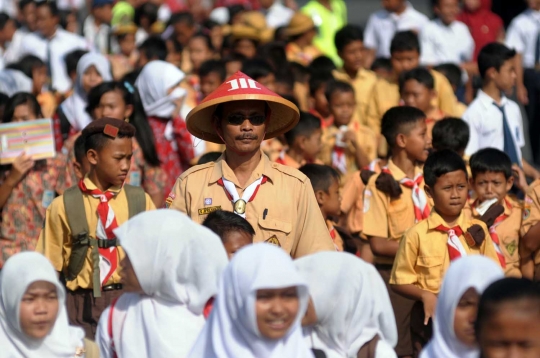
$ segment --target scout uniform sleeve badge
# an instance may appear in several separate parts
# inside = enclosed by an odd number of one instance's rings
[[[272,235],[271,237],[266,240],[265,239],[265,243],[268,243],[276,246],[281,247],[281,245],[279,241],[276,236],[277,235]]]

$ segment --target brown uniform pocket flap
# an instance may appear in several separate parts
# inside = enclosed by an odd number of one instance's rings
[[[292,224],[289,222],[284,221],[277,219],[267,217],[263,219],[263,217],[259,217],[258,223],[263,229],[280,231],[288,234],[291,232],[292,228]]]
[[[417,265],[423,267],[431,268],[432,267],[441,266],[443,263],[443,257],[439,256],[419,256],[417,261]]]

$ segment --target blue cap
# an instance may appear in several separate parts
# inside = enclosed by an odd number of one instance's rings
[[[92,5],[93,8],[97,7],[101,7],[107,5],[112,5],[114,2],[114,0],[93,0]]]

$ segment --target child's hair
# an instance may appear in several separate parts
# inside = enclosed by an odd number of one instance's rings
[[[469,162],[473,179],[479,174],[482,174],[488,172],[503,173],[507,181],[512,175],[512,163],[508,155],[504,152],[494,148],[484,148],[475,153],[470,159]]]
[[[333,71],[337,69],[335,64],[329,57],[325,56],[320,56],[316,58],[309,64],[308,69],[311,75],[312,76],[331,75]]]
[[[178,41],[176,37],[172,36],[167,40],[168,42],[172,44],[174,51],[174,53],[182,53],[184,48],[184,46]],[[167,45],[167,42],[166,43]]]
[[[136,88],[127,82],[118,82],[104,82],[92,88],[87,97],[88,104],[86,110],[91,115],[98,106],[103,95],[110,92],[119,91],[126,105],[130,105],[134,108],[128,121],[135,127],[136,131],[135,137],[143,153],[144,158],[149,165],[154,166],[159,166],[160,162],[155,145],[155,141],[152,130],[149,124]]]
[[[198,32],[191,37],[190,40],[198,38],[202,39],[205,44],[210,51],[214,53],[215,49],[211,39],[210,36],[202,32]]]
[[[441,73],[447,78],[451,85],[457,88],[462,85],[462,72],[460,68],[456,64],[450,63],[445,64],[441,64],[437,66],[433,67],[434,70]]]
[[[448,117],[435,123],[435,124],[432,130],[432,146],[437,151],[445,149],[449,149],[459,153],[465,150],[469,141],[470,133],[468,124],[460,118]]]
[[[148,2],[138,6],[135,10],[134,21],[138,28],[142,26],[142,18],[145,17],[148,19],[148,25],[152,25],[154,23],[158,20],[158,14],[159,8],[157,5],[150,2]]]
[[[376,60],[372,63],[371,68],[372,71],[376,71],[380,69],[390,72],[392,71],[392,67],[391,60],[387,58],[385,58],[379,57],[381,58],[374,59]]]
[[[159,60],[165,61],[167,56],[168,52],[166,44],[164,40],[157,36],[151,36],[144,41],[138,48],[140,53],[144,53],[145,57],[149,60],[155,58]]]
[[[223,61],[219,60],[208,60],[204,62],[200,65],[199,72],[199,77],[203,77],[207,76],[211,73],[213,73],[217,74],[220,79],[221,82],[225,81],[226,77],[226,69],[225,64]]]
[[[196,26],[195,25],[195,21],[194,17],[192,13],[188,11],[183,11],[172,14],[169,21],[169,25],[179,24],[180,23],[184,23],[190,27]]]
[[[347,25],[336,32],[334,39],[334,43],[337,51],[339,52],[343,51],[346,46],[355,41],[359,41],[363,42],[364,36],[362,28],[358,26],[354,25]]]
[[[238,215],[228,211],[218,210],[208,214],[207,218],[203,221],[202,225],[208,228],[216,234],[223,240],[226,234],[233,232],[244,232],[252,237],[256,234],[251,224],[245,219]]]
[[[296,126],[284,134],[287,144],[291,147],[298,136],[304,136],[308,137],[312,135],[317,129],[321,129],[321,123],[320,119],[309,113],[305,112],[301,112],[299,120]]]
[[[536,314],[540,313],[540,287],[538,283],[524,278],[507,277],[492,283],[483,293],[479,302],[477,317],[475,324],[475,331],[478,338],[482,328],[486,321],[495,314],[499,306],[504,303],[511,303],[515,304],[520,301],[529,301],[531,304],[529,308],[536,310]]]
[[[495,68],[495,70],[499,71],[504,62],[508,61],[516,56],[516,51],[502,44],[494,42],[487,45],[483,47],[479,53],[478,58],[478,66],[481,77],[484,79],[487,71],[491,68]]]
[[[223,61],[226,66],[227,63],[234,62],[239,62],[243,63],[247,58],[246,56],[240,53],[236,52],[232,52],[223,58]]]
[[[92,150],[100,151],[110,139],[115,139],[104,133],[104,130],[110,126],[114,129],[118,129],[116,134],[116,138],[133,138],[135,135],[135,127],[131,124],[122,120],[110,118],[101,118],[93,121],[84,128],[81,135],[85,138],[85,152]]]
[[[205,164],[210,162],[214,162],[218,160],[219,158],[223,153],[221,152],[210,152],[203,154],[199,159],[196,165],[200,165]]]
[[[142,69],[136,69],[126,74],[121,80],[121,82],[126,83],[126,82],[132,85],[133,86],[135,86],[136,81]]]
[[[50,12],[53,17],[58,17],[59,15],[59,10],[56,1],[35,1],[36,9],[44,6],[48,8]]]
[[[293,74],[295,83],[296,82],[301,82],[301,83],[309,81],[310,72],[308,68],[297,62],[289,62],[288,65]]]
[[[33,0],[20,0],[18,4],[18,9],[19,7],[20,12],[23,12],[25,7],[33,3],[35,4],[35,1]]]
[[[76,16],[71,10],[59,10],[59,24],[62,29],[67,30],[69,16],[73,15]]]
[[[18,70],[22,72],[31,79],[33,79],[33,70],[37,68],[44,67],[45,63],[39,58],[33,55],[27,55],[15,63],[9,64],[6,68]]]
[[[80,135],[79,135],[76,140],[74,144],[74,151],[75,161],[80,164],[82,164],[83,160],[86,156],[85,145],[85,140],[84,136]]]
[[[11,122],[16,107],[24,104],[28,105],[30,109],[35,115],[38,118],[42,117],[41,108],[35,96],[32,94],[24,92],[19,92],[10,97],[6,104],[4,111],[3,123],[7,123]]]
[[[309,86],[310,96],[314,97],[317,91],[324,85],[325,85],[334,80],[334,79],[331,73],[319,73],[317,74],[313,74],[310,78],[309,82]]]
[[[273,69],[267,61],[260,59],[249,59],[245,61],[244,60],[242,68],[242,72],[255,80],[273,74]]]
[[[81,57],[85,55],[88,51],[78,49],[68,53],[65,57],[64,60],[66,65],[66,69],[69,76],[70,75],[76,72],[77,66],[79,61]]]
[[[436,183],[438,178],[448,173],[460,170],[464,172],[467,178],[467,172],[465,163],[461,157],[455,152],[449,149],[445,149],[433,153],[429,155],[424,165],[423,171],[425,184],[432,188],[433,188]]]
[[[3,30],[5,26],[10,19],[9,15],[3,12],[1,12],[0,15],[0,30]]]
[[[285,69],[289,66],[286,53],[285,46],[283,43],[277,42],[271,42],[258,47],[257,57],[264,59],[269,63],[274,71],[277,72],[283,71]]]
[[[407,106],[397,106],[389,109],[383,116],[381,122],[381,134],[384,136],[390,147],[394,147],[396,144],[396,137],[400,134],[408,134],[414,125],[420,120],[425,120],[426,116],[422,111],[416,108]]]
[[[275,82],[286,86],[290,92],[294,91],[294,76],[291,71],[290,68],[286,68],[277,72],[275,75]]]
[[[313,188],[315,192],[321,190],[328,193],[330,187],[335,180],[339,183],[340,179],[340,175],[335,169],[330,166],[326,165],[314,164],[307,164],[299,168],[299,171],[308,177],[311,182]]]
[[[412,51],[416,51],[420,54],[420,45],[418,37],[414,32],[410,31],[403,31],[401,32],[397,32],[391,42],[390,52],[393,54],[396,52]]]
[[[328,82],[325,94],[328,102],[330,103],[332,95],[337,92],[344,93],[355,93],[354,89],[351,84],[347,82],[336,80],[335,80]]]
[[[434,85],[434,79],[430,72],[426,68],[422,67],[417,67],[417,68],[404,72],[400,75],[399,82],[399,89],[401,93],[407,81],[414,80],[421,84],[430,90],[434,90],[435,86]]]

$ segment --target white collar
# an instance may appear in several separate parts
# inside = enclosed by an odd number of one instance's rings
[[[487,108],[491,108],[496,101],[490,96],[483,91],[479,90],[477,95],[477,99]],[[501,94],[501,99],[500,106],[504,107],[509,101],[507,97],[502,93]]]
[[[412,4],[408,1],[407,0],[405,10],[400,14],[399,15],[393,12],[388,12],[388,14],[394,21],[398,21],[403,18],[410,14],[410,13],[415,11],[415,10]]]

